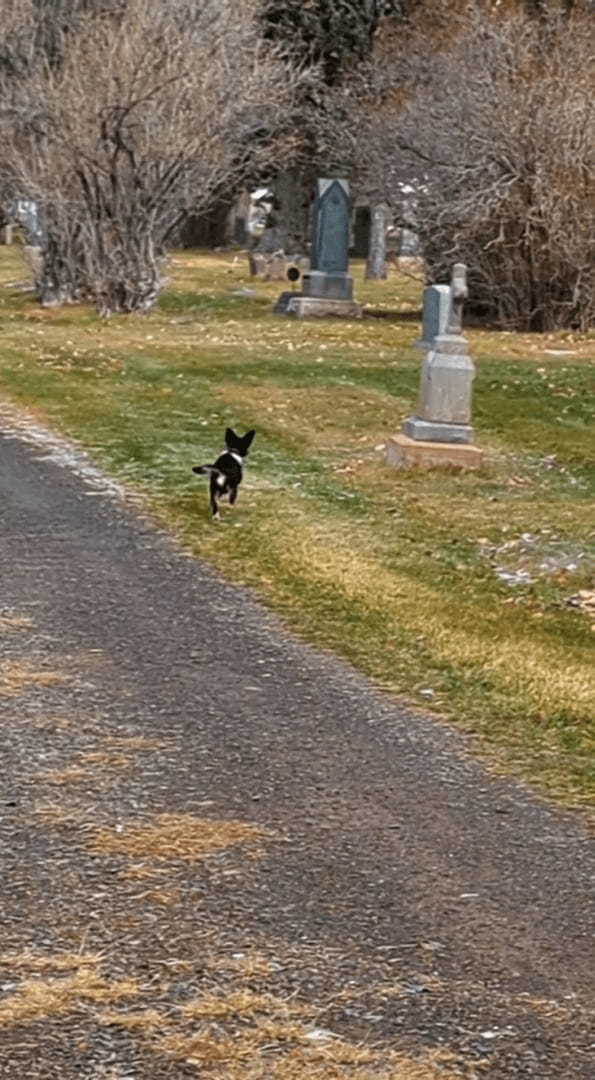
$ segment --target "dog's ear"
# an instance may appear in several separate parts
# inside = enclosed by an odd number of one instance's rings
[[[242,448],[242,452],[244,455],[247,454],[250,447],[252,443],[256,433],[254,429],[252,429],[239,439]]]
[[[230,447],[234,447],[238,445],[239,438],[236,434],[230,427],[225,429],[225,442],[226,446]]]

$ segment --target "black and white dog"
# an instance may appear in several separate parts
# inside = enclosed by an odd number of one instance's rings
[[[230,427],[225,430],[225,449],[219,456],[213,464],[194,466],[192,472],[202,475],[210,475],[210,505],[213,517],[217,519],[220,517],[218,499],[229,494],[229,502],[232,506],[237,498],[238,489],[243,477],[243,464],[255,435],[255,430],[250,430],[243,436],[238,436]]]

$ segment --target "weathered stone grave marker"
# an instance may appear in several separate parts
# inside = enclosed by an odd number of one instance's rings
[[[317,184],[317,195],[313,212],[312,245],[310,259],[310,272],[304,275],[302,293],[288,296],[285,303],[279,298],[274,310],[299,317],[332,315],[352,318],[362,316],[361,306],[353,300],[353,281],[348,271],[351,205],[348,182],[342,179],[318,179]]]
[[[462,308],[467,295],[466,268],[463,264],[454,264],[450,286],[430,286],[424,292],[422,338],[419,344],[425,351],[421,374],[418,412],[405,420],[400,433],[388,439],[386,449],[387,463],[400,467],[429,467],[452,466],[463,468],[479,468],[483,459],[483,452],[473,445],[473,430],[471,426],[471,397],[474,368],[467,342],[462,333]]]
[[[415,344],[428,352],[432,347],[432,342],[439,336],[446,332],[450,315],[451,299],[451,291],[449,285],[432,285],[424,288],[423,301],[423,318],[421,339]]]

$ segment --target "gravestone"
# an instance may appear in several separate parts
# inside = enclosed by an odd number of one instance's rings
[[[312,241],[310,260],[311,271],[304,275],[302,293],[294,295],[287,309],[287,313],[298,317],[335,315],[349,318],[361,317],[361,306],[353,301],[353,282],[348,272],[351,204],[348,181],[340,179],[318,179],[317,184],[317,194],[313,210]]]
[[[347,181],[322,179],[317,182],[318,191],[314,207],[311,256],[311,271],[304,281],[304,295],[352,300],[353,283],[348,271],[351,201]]]
[[[408,258],[414,258],[420,255],[420,242],[417,233],[407,227],[402,227],[399,231],[398,253],[399,257]]]
[[[449,285],[432,285],[424,288],[423,301],[423,315],[421,339],[415,344],[426,351],[430,350],[435,339],[446,332],[450,315],[451,299],[451,290]]]
[[[353,253],[354,257],[367,259],[369,250],[371,223],[371,215],[369,206],[361,206],[356,208],[355,215],[353,234],[354,241],[353,246]]]
[[[25,244],[35,247],[45,248],[47,238],[43,210],[36,201],[27,199],[17,199],[12,206],[11,216],[22,228]]]
[[[416,414],[404,421],[400,434],[389,439],[387,446],[387,463],[403,466],[422,465],[431,467],[445,465],[476,469],[482,462],[482,452],[473,445],[473,430],[471,424],[471,394],[474,369],[467,342],[462,333],[462,308],[467,295],[466,266],[455,263],[450,286],[433,286],[425,289],[422,338],[421,345],[426,349],[421,372],[419,402]]]
[[[233,227],[232,242],[237,245],[243,247],[246,245],[248,239],[248,235],[246,219],[239,215],[234,217]]]

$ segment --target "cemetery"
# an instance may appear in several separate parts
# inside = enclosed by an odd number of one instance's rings
[[[0,830],[0,1031],[6,1080],[457,1080],[592,1080],[594,1069],[595,453],[594,0],[175,0],[0,0],[0,493],[0,707],[5,765]]]
[[[592,596],[595,541],[593,534],[593,336],[570,333],[500,335],[462,315],[462,328],[447,302],[450,285],[425,288],[422,280],[392,268],[385,281],[365,281],[362,261],[350,259],[348,290],[362,307],[358,317],[297,318],[274,312],[280,283],[252,278],[242,250],[216,253],[176,251],[171,262],[173,282],[151,314],[100,321],[90,307],[41,308],[17,286],[24,273],[18,247],[0,247],[0,314],[3,330],[0,389],[94,451],[100,464],[144,493],[157,516],[183,533],[186,544],[237,580],[251,585],[307,639],[335,649],[392,691],[465,721],[485,742],[490,754],[571,802],[590,797],[593,619]],[[237,514],[227,514],[219,530],[213,527],[186,464],[208,459],[227,423],[259,432]],[[404,453],[438,454],[423,467],[402,466]],[[456,392],[444,395],[440,387],[454,367]],[[480,456],[470,469],[455,458],[462,451]]]

